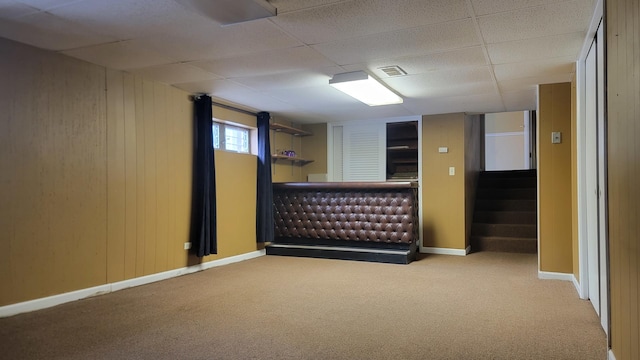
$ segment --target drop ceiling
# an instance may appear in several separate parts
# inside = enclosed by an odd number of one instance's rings
[[[209,17],[196,13],[174,0],[0,0],[0,36],[107,67],[132,73],[194,93],[207,93],[219,101],[254,111],[270,111],[274,117],[301,123],[327,122],[457,112],[484,113],[536,109],[536,84],[570,81],[575,62],[584,43],[594,10],[595,0],[269,0],[278,12],[277,16],[223,27]],[[404,98],[404,104],[369,107],[329,86],[328,81],[335,73],[363,70],[380,79]],[[407,75],[390,77],[380,68],[399,65]]]

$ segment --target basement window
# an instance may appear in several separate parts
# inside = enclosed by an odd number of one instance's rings
[[[213,139],[213,145],[215,149],[223,150],[232,152],[249,154],[251,151],[251,147],[252,129],[242,126],[219,121],[215,118],[212,125]]]

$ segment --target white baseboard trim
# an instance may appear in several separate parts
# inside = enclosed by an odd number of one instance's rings
[[[572,281],[572,283],[574,278],[573,274],[568,273],[548,272],[542,271],[538,271],[538,278],[541,279],[551,280]]]
[[[469,246],[465,249],[442,248],[434,247],[421,247],[420,252],[425,253],[447,255],[466,256],[470,251],[470,246]]]
[[[612,350],[610,349],[609,348],[608,355],[608,360],[616,360],[616,358]]]
[[[575,276],[575,274],[571,274],[573,284],[577,291],[579,296],[581,295],[581,287],[579,282]]]
[[[259,257],[266,254],[265,250],[258,250],[252,252],[229,257],[204,263],[140,277],[107,284],[46,297],[0,307],[0,318],[12,316],[17,314],[39,310],[74,301],[94,296],[108,293],[128,288],[147,284],[216,267],[238,262]]]

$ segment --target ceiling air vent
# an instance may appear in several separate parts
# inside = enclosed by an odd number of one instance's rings
[[[377,68],[380,70],[384,72],[387,76],[391,77],[402,76],[407,75],[406,71],[405,71],[397,65],[392,65],[394,66],[388,66]]]

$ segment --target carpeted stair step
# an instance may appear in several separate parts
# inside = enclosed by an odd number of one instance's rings
[[[491,171],[486,171],[481,173],[480,176],[486,178],[520,178],[524,177],[531,178],[536,178],[537,174],[535,169],[531,169],[529,170],[513,170]]]
[[[499,199],[492,200],[486,199],[477,199],[475,207],[476,211],[537,211],[536,200],[525,200],[519,199],[515,200]]]
[[[535,200],[537,197],[537,193],[536,188],[478,188],[476,194],[478,199],[516,199]]]
[[[481,188],[487,187],[500,188],[537,188],[537,182],[536,178],[523,177],[511,178],[489,178],[480,176],[478,180],[478,186]]]
[[[474,214],[474,223],[512,224],[536,224],[537,217],[535,211],[476,211]]]
[[[487,251],[502,252],[525,253],[537,253],[537,242],[535,238],[517,238],[509,237],[487,236],[473,236],[471,239],[473,251]]]
[[[535,240],[537,236],[537,226],[534,224],[497,224],[475,223],[472,226],[472,236],[490,236],[503,237],[526,238],[531,238]]]

